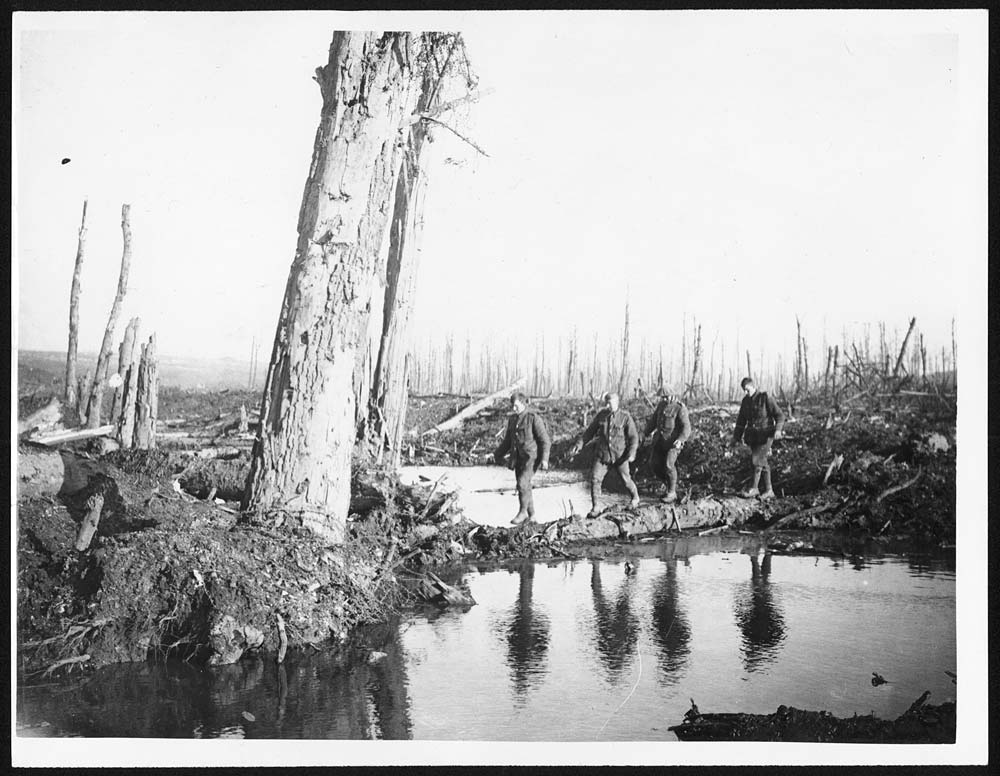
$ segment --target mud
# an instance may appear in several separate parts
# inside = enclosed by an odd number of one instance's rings
[[[854,743],[954,743],[956,734],[956,703],[948,702],[937,705],[925,704],[926,694],[895,720],[883,720],[871,715],[855,715],[850,718],[838,718],[825,711],[809,711],[781,706],[773,714],[711,713],[701,714],[694,704],[682,723],[668,728],[682,740],[699,741],[776,741]]]

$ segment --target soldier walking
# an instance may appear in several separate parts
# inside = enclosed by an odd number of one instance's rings
[[[636,508],[640,503],[637,488],[630,475],[629,464],[635,460],[639,442],[639,437],[635,422],[628,411],[620,408],[620,396],[616,393],[605,393],[604,398],[605,408],[600,411],[586,430],[576,451],[593,440],[595,444],[594,457],[591,475],[591,490],[592,508],[586,517],[594,517],[598,513],[603,480],[610,467],[616,470],[632,498],[629,506]]]
[[[644,430],[644,438],[649,439],[652,434],[650,467],[654,475],[667,483],[667,491],[661,501],[671,503],[677,499],[676,489],[678,480],[676,461],[686,441],[691,436],[691,425],[687,408],[678,396],[668,388],[648,421]]]
[[[515,392],[510,399],[512,412],[509,417],[504,438],[494,453],[494,461],[501,465],[505,456],[509,453],[509,466],[514,470],[519,503],[519,511],[511,522],[517,526],[535,515],[532,492],[532,476],[538,468],[547,470],[549,465],[550,437],[544,421],[528,404],[527,396],[521,392]]]
[[[741,381],[740,385],[745,394],[741,404],[732,441],[734,445],[744,442],[751,448],[751,461],[753,468],[753,479],[751,487],[742,494],[745,498],[759,497],[763,499],[774,498],[768,461],[773,440],[781,438],[785,418],[777,403],[766,392],[758,391],[750,377],[746,377]],[[757,489],[763,477],[763,493]]]

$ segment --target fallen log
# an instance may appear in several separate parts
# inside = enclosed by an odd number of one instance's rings
[[[781,705],[773,714],[701,713],[693,702],[682,723],[667,728],[683,741],[780,741],[858,743],[954,743],[956,732],[956,703],[949,701],[936,706],[924,704],[930,692],[925,692],[908,710],[894,720],[878,719],[873,714],[839,718],[824,711],[807,711]]]
[[[886,489],[876,497],[876,503],[881,503],[885,498],[908,488],[915,484],[920,478],[923,473],[921,469],[913,478],[901,484]]]
[[[521,378],[513,383],[469,405],[452,417],[423,432],[423,435],[435,434],[460,427],[464,421],[489,406],[502,397],[511,393],[525,384],[525,378]]]
[[[99,492],[93,494],[87,501],[86,506],[88,511],[81,524],[75,544],[75,549],[80,552],[84,551],[88,548],[97,529],[102,511],[104,506],[104,494]]]
[[[29,441],[39,444],[50,446],[97,437],[106,436],[114,433],[115,428],[112,424],[93,428],[67,430],[43,436],[33,436],[29,438]]]
[[[766,531],[774,530],[795,520],[805,517],[813,516],[831,511],[839,505],[835,503],[816,506],[801,510],[781,517],[766,527]]]

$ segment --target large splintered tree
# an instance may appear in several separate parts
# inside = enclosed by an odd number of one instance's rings
[[[343,539],[350,498],[351,458],[356,432],[355,364],[367,333],[372,294],[378,285],[384,232],[393,209],[391,199],[417,106],[426,61],[448,37],[434,34],[334,32],[327,64],[315,71],[322,97],[320,120],[300,212],[296,254],[290,269],[264,389],[260,433],[254,449],[244,506],[249,514],[271,513],[297,517],[303,525],[335,543]]]
[[[426,148],[435,125],[446,126],[437,117],[460,104],[476,99],[476,80],[471,72],[461,36],[454,34],[432,33],[421,62],[420,90],[413,122],[408,126],[407,141],[397,174],[391,220],[383,248],[382,264],[378,274],[385,284],[380,304],[373,305],[374,320],[370,322],[368,343],[361,354],[355,378],[355,392],[360,450],[382,460],[386,447],[390,452],[390,462],[398,465],[406,415],[408,374],[407,357],[409,346],[406,331],[413,305],[421,245],[424,207],[428,181]],[[448,86],[456,86],[467,93],[446,101]]]

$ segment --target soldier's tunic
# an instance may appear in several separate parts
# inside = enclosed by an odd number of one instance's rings
[[[591,488],[592,506],[596,511],[602,490],[602,484],[609,467],[616,470],[633,499],[638,499],[638,491],[629,471],[629,459],[634,458],[639,445],[639,433],[630,412],[620,408],[613,412],[607,407],[599,412],[583,435],[582,441],[585,445],[594,440],[595,448],[591,476]]]
[[[775,433],[782,429],[785,421],[784,415],[777,403],[765,392],[757,391],[751,395],[743,397],[734,433],[734,439],[737,443],[744,442],[751,448],[751,460],[754,471],[753,487],[757,487],[758,482],[762,475],[765,493],[771,490],[770,468],[768,458]]]
[[[504,439],[494,453],[494,459],[498,464],[503,462],[503,458],[509,454],[509,466],[514,469],[521,512],[533,517],[534,511],[531,481],[534,471],[543,464],[547,465],[551,444],[549,434],[543,419],[531,408],[527,408],[519,414],[513,413],[509,416]]]
[[[650,468],[656,476],[667,481],[670,492],[675,491],[678,477],[675,464],[680,451],[679,446],[674,446],[676,442],[684,443],[691,436],[691,424],[686,406],[676,396],[666,396],[660,402],[644,428],[644,436],[654,435],[650,463]]]

